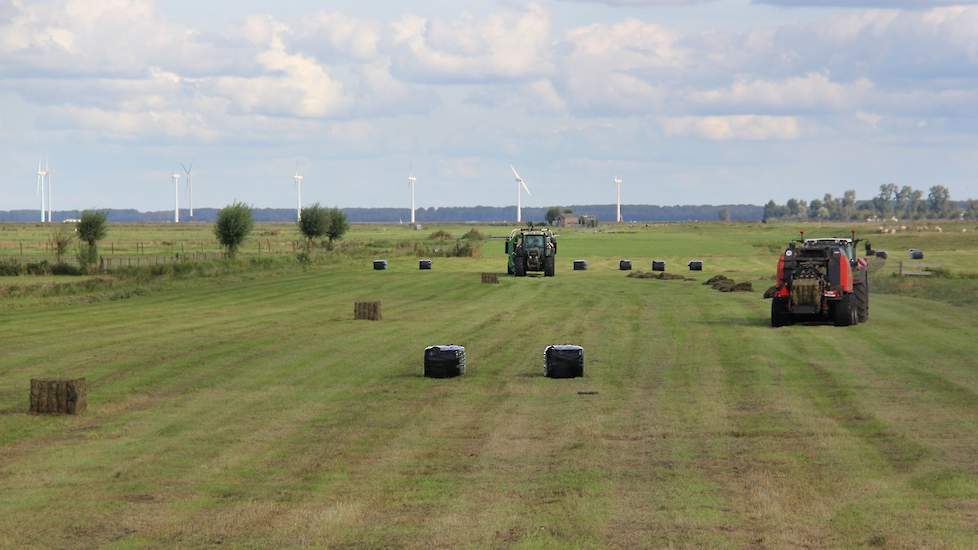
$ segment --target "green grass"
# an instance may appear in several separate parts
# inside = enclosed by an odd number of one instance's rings
[[[479,272],[503,269],[502,241],[486,240],[482,258],[437,258],[433,272],[418,272],[415,257],[390,251],[391,271],[372,272],[368,256],[334,255],[306,269],[284,262],[263,270],[227,270],[202,277],[117,280],[113,292],[143,288],[141,293],[88,302],[67,295],[5,297],[0,319],[0,538],[1,547],[517,547],[521,548],[694,547],[974,547],[978,481],[978,351],[973,310],[924,295],[875,294],[870,323],[846,329],[823,326],[767,327],[768,307],[760,292],[721,294],[698,283],[722,271],[739,280],[770,280],[779,243],[791,237],[795,227],[701,224],[562,232],[557,278],[502,279],[500,285],[480,285]],[[26,414],[29,379],[42,376],[88,377],[90,410],[77,418],[34,417]],[[629,279],[615,269],[619,256],[643,262],[662,256],[677,270],[692,256],[708,261],[696,282]],[[436,381],[420,378],[422,350],[434,343],[457,343],[467,346],[470,372],[461,379]],[[579,343],[586,348],[586,378],[566,381],[542,379],[542,350],[549,343]],[[949,264],[978,250],[975,235],[921,236],[925,248]],[[356,227],[349,237],[381,253],[398,241],[428,237],[399,227]],[[384,322],[352,322],[352,301],[383,300]],[[571,272],[571,259],[591,259],[588,272]],[[943,285],[968,284],[967,279],[941,279]],[[483,233],[502,236],[506,228],[489,227]],[[457,237],[468,228],[446,226]]]

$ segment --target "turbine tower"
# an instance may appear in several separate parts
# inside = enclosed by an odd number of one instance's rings
[[[299,174],[298,168],[297,166],[296,172],[293,178],[296,184],[297,188],[297,222],[301,221],[301,210],[302,206],[301,191],[303,176]]]
[[[517,224],[522,223],[522,192],[525,190],[528,195],[532,195],[525,182],[521,176],[519,175],[514,166],[511,165],[511,169],[515,177],[517,185],[517,216],[516,220]]]
[[[36,172],[37,180],[37,193],[40,197],[41,201],[40,208],[40,218],[41,224],[45,222],[46,205],[45,198],[45,190],[44,183],[47,173],[42,167],[40,159],[39,159],[37,174]]]
[[[411,191],[411,224],[415,225],[416,221],[415,216],[415,186],[417,179],[415,176],[411,175],[408,177],[408,181]]]
[[[174,185],[175,194],[174,196],[175,200],[174,211],[174,223],[177,224],[179,223],[179,181],[180,175],[176,173],[172,173],[172,177]]]
[[[617,205],[616,212],[617,218],[617,223],[621,224],[623,220],[621,212],[621,193],[622,177],[615,177],[614,182],[616,184],[617,196]]]
[[[188,200],[189,214],[191,218],[194,216],[193,209],[192,190],[193,192],[191,174],[193,166],[193,162],[188,166],[181,163],[181,167],[182,167],[187,177]]]

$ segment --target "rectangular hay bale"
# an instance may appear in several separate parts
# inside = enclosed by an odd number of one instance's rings
[[[33,414],[46,414],[77,415],[87,410],[87,384],[84,378],[67,380],[51,379],[32,379],[30,387],[30,399],[29,412]]]
[[[354,320],[366,320],[377,321],[382,320],[382,302],[376,301],[378,302],[355,302],[354,307]]]
[[[499,282],[498,275],[495,273],[481,273],[481,282],[487,284],[498,284]]]

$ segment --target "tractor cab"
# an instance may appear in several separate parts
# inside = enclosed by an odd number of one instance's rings
[[[508,273],[517,276],[523,276],[528,272],[542,271],[547,276],[553,276],[557,246],[556,236],[548,229],[538,229],[530,227],[513,230],[506,242],[505,251],[508,257]]]

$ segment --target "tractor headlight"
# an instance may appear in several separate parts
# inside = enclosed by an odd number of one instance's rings
[[[790,250],[786,250],[785,255],[787,257],[789,257],[793,256],[793,251],[789,249]]]

